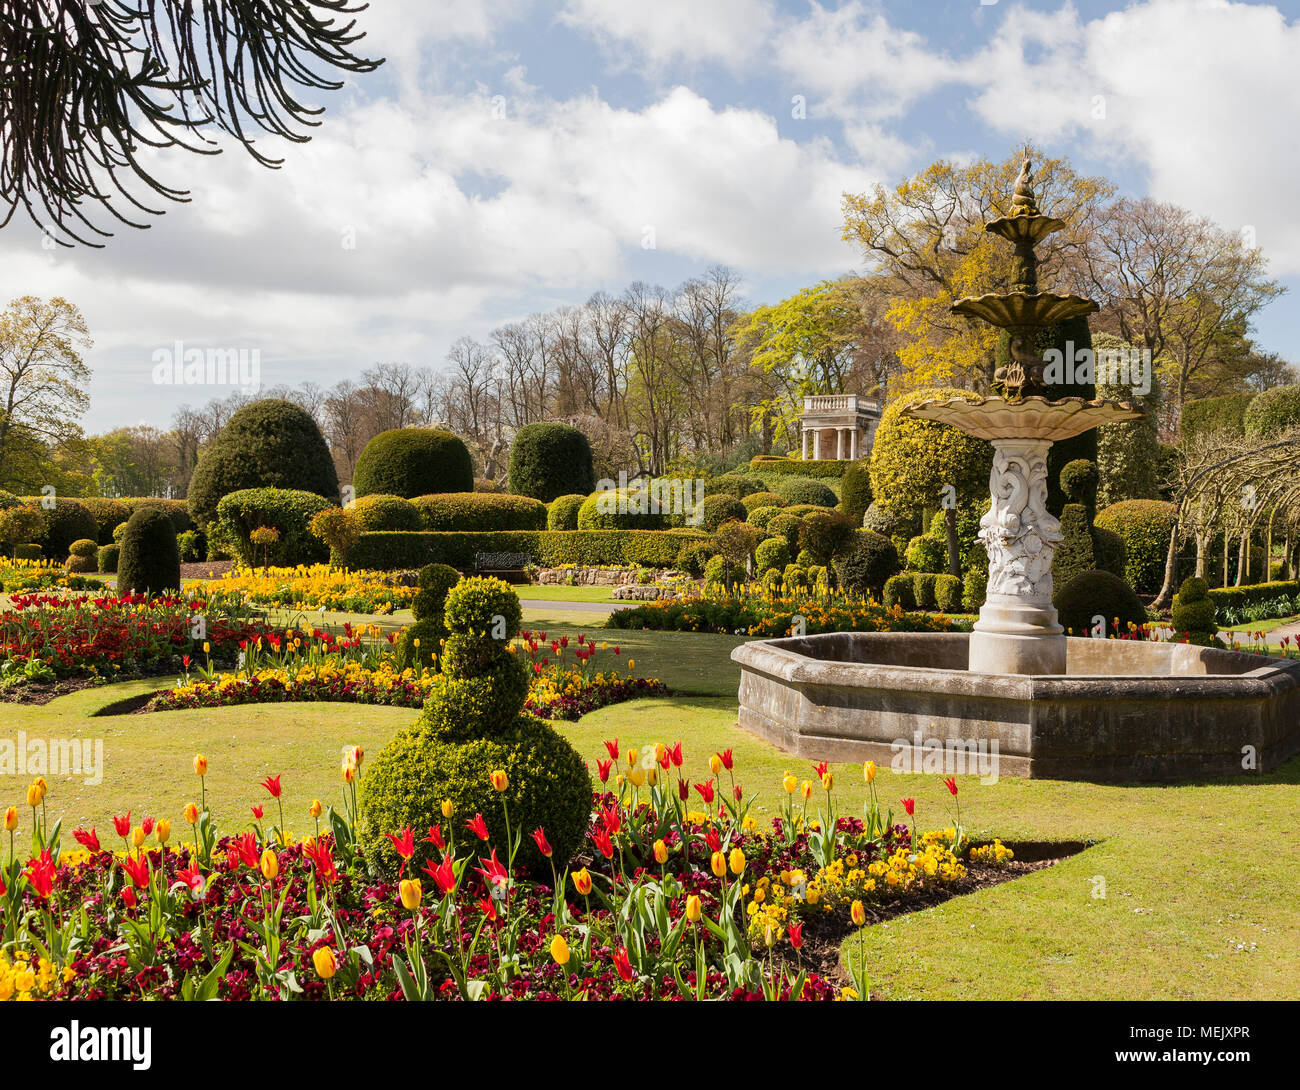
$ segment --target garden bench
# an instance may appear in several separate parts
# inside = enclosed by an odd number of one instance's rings
[[[476,554],[474,564],[474,574],[495,576],[511,583],[525,583],[529,581],[527,571],[532,562],[532,556],[527,553],[501,552],[486,552]]]

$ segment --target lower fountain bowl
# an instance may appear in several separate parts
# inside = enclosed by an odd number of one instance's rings
[[[834,761],[876,761],[879,766],[911,771],[1102,781],[1172,781],[1268,772],[1300,751],[1300,662],[1190,645],[1067,637],[1064,675],[985,674],[969,672],[969,633],[844,633],[749,642],[731,653],[741,668],[739,725],[801,758]]]

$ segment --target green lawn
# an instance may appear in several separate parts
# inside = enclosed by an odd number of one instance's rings
[[[521,599],[540,601],[559,601],[607,603],[616,601],[612,596],[613,587],[605,586],[522,585],[515,588]]]
[[[1295,908],[1300,849],[1294,826],[1300,807],[1300,759],[1277,774],[1245,781],[1153,787],[1014,780],[983,787],[973,778],[959,778],[964,817],[975,835],[1016,839],[1084,839],[1098,842],[1083,853],[1023,878],[866,930],[866,950],[875,989],[889,998],[1124,998],[1131,999],[1300,998],[1300,917]],[[95,823],[102,837],[114,812],[170,816],[180,832],[179,810],[198,793],[191,758],[199,750],[210,758],[209,797],[228,830],[249,817],[248,806],[269,801],[258,783],[268,774],[282,773],[291,829],[310,831],[306,808],[313,797],[337,802],[340,749],[359,742],[372,754],[416,712],[341,704],[270,705],[140,716],[88,717],[95,708],[153,686],[132,682],[64,697],[43,708],[9,706],[5,735],[103,739],[106,777],[99,787],[52,777],[49,806],[70,823]],[[784,769],[805,775],[804,765],[737,728],[734,718],[738,672],[727,656],[740,640],[721,636],[640,632],[596,633],[636,660],[636,673],[657,675],[685,695],[606,708],[562,729],[588,761],[604,755],[602,740],[617,735],[625,746],[682,740],[691,777],[707,776],[707,757],[718,748],[733,748],[739,778],[762,811],[775,806]],[[886,802],[914,795],[922,828],[948,823],[947,794],[936,778],[885,775],[881,781]],[[531,610],[524,624],[553,633],[591,632],[599,617]],[[839,791],[856,805],[864,795],[857,766],[838,768]],[[20,803],[27,779],[0,776],[0,805]]]

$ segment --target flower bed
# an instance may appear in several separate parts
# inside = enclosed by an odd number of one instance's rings
[[[528,875],[514,867],[516,844],[493,844],[482,815],[458,814],[445,802],[442,821],[425,832],[407,828],[386,833],[401,864],[397,875],[374,876],[355,846],[363,754],[357,746],[344,749],[340,808],[289,801],[278,774],[263,781],[276,823],[264,828],[261,805],[242,831],[219,835],[215,801],[206,795],[207,759],[195,757],[195,801],[172,821],[120,815],[112,833],[77,829],[75,850],[64,851],[60,824],[49,819],[43,778],[27,790],[33,852],[16,853],[17,806],[4,812],[10,841],[0,891],[6,946],[0,965],[0,999],[684,999],[867,999],[870,980],[860,957],[850,980],[841,970],[805,961],[805,926],[835,941],[860,929],[884,904],[923,904],[963,881],[968,866],[1005,867],[1011,853],[997,842],[964,863],[969,843],[960,822],[922,837],[881,809],[872,763],[863,767],[868,793],[863,819],[841,816],[832,773],[822,764],[804,782],[786,773],[782,814],[761,831],[728,750],[711,758],[713,777],[695,785],[682,778],[682,746],[653,745],[621,753],[616,739],[597,766],[607,789],[595,795],[589,838],[572,861],[553,857],[543,828],[528,831],[550,871]],[[509,823],[507,773],[497,769],[487,777]],[[289,835],[286,810],[311,823],[306,837]]]
[[[237,569],[215,579],[198,582],[187,587],[192,593],[207,597],[230,596],[251,605],[375,614],[390,614],[411,604],[416,588],[399,584],[379,573],[370,571],[347,571],[322,564],[292,568]]]
[[[946,616],[904,612],[896,606],[887,610],[872,600],[827,592],[800,594],[775,594],[746,587],[729,593],[719,587],[676,598],[656,601],[612,613],[606,623],[607,628],[706,632],[767,638],[791,635],[796,617],[802,617],[806,635],[838,631],[920,632],[953,630],[955,624]]]
[[[49,589],[84,590],[101,590],[104,585],[101,581],[68,572],[63,565],[49,561],[38,561],[8,558],[0,558],[0,593],[9,594]]]

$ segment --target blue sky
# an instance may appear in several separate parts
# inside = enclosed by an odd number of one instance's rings
[[[337,382],[380,360],[441,367],[449,345],[462,334],[484,338],[496,324],[643,279],[672,286],[718,261],[739,270],[752,301],[774,301],[817,279],[860,267],[860,255],[840,240],[839,195],[897,181],[939,157],[1005,156],[1027,138],[1134,193],[1174,201],[1237,231],[1248,225],[1290,292],[1259,316],[1261,344],[1300,361],[1300,232],[1291,191],[1300,173],[1299,5],[1157,0],[1131,4],[1027,2],[810,3],[805,0],[557,0],[380,0],[359,18],[388,66],[321,100],[328,112],[311,145],[285,147],[286,168],[267,172],[234,151],[210,160],[171,153],[158,162],[162,177],[193,190],[194,204],[171,207],[149,232],[121,232],[103,250],[50,251],[33,228],[16,221],[0,235],[0,285],[5,297],[61,294],[83,308],[96,343],[87,358],[95,372],[87,430],[146,422],[163,426],[180,403],[201,404],[222,389],[155,386],[150,375],[155,352],[181,339],[187,347],[259,349],[264,383]],[[791,116],[796,95],[806,101],[807,117]],[[1091,116],[1097,95],[1105,97],[1105,118]]]

